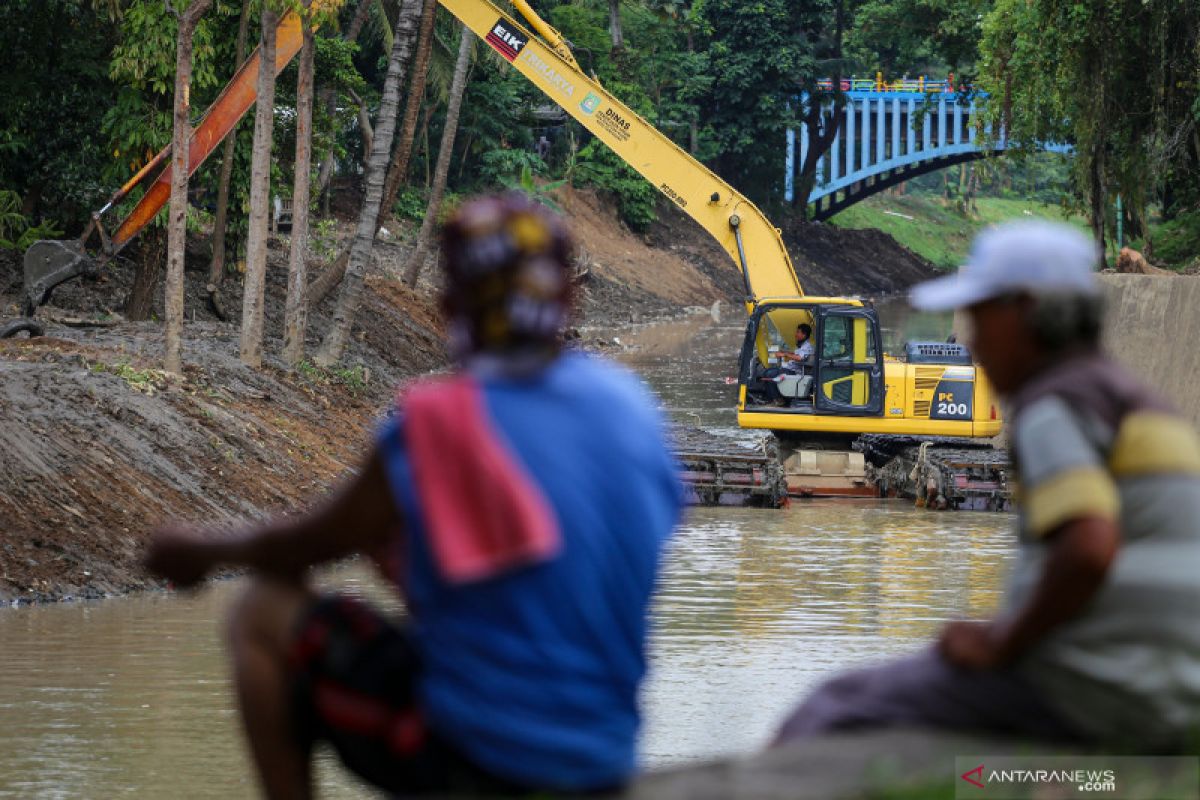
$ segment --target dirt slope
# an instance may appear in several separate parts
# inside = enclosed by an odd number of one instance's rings
[[[148,585],[137,564],[148,530],[165,518],[184,518],[219,523],[304,508],[351,467],[399,381],[446,364],[439,321],[430,299],[382,277],[373,277],[342,369],[327,371],[309,367],[290,375],[278,360],[278,334],[268,341],[266,364],[260,371],[246,368],[238,361],[239,333],[236,324],[201,320],[187,324],[184,379],[171,379],[155,369],[161,359],[161,327],[152,321],[83,329],[51,324],[45,338],[0,341],[0,496],[0,601],[30,601],[118,593]],[[268,330],[278,332],[283,291],[282,269],[270,269]],[[317,331],[327,310],[315,315]],[[189,275],[189,283],[199,283],[203,275]],[[199,288],[189,285],[189,296],[199,296]]]
[[[899,293],[919,282],[941,274],[934,265],[898,244],[889,234],[874,229],[850,230],[819,223],[792,223],[784,226],[784,239],[806,293],[825,296],[844,295],[875,297]]]
[[[571,193],[562,195],[562,205],[582,245],[585,260],[602,279],[604,286],[615,285],[621,294],[637,299],[635,312],[674,305],[710,305],[713,301],[740,302],[742,279],[730,258],[705,230],[670,203],[659,203],[659,220],[641,237],[621,227],[611,206],[588,194]],[[805,292],[814,295],[875,297],[900,293],[914,284],[940,274],[934,265],[898,244],[890,235],[877,230],[847,230],[819,223],[784,222],[784,240]],[[589,314],[603,313],[605,300],[590,303]]]
[[[132,270],[120,263],[99,281],[65,284],[40,316],[48,321],[46,338],[0,341],[0,581],[0,602],[21,602],[122,592],[148,585],[137,564],[148,530],[172,516],[219,523],[302,509],[352,466],[397,383],[446,364],[442,323],[436,309],[436,270],[413,292],[395,280],[409,250],[412,227],[393,222],[391,237],[377,245],[375,269],[341,370],[286,372],[277,358],[286,283],[286,240],[275,243],[267,275],[266,366],[251,371],[238,362],[240,299],[232,279],[224,302],[231,319],[222,323],[205,304],[204,240],[191,247],[186,289],[185,375],[173,380],[155,370],[162,358],[161,324],[122,322],[118,313],[129,290]],[[634,234],[619,223],[611,205],[589,194],[566,190],[559,195],[588,273],[582,289],[582,321],[604,325],[644,319],[738,298],[742,280],[724,252],[690,219],[664,203],[659,221],[645,234]],[[809,291],[877,291],[925,275],[919,264],[888,274],[889,240],[831,230],[797,234],[795,256]],[[19,258],[0,252],[0,321],[13,316],[21,279]],[[333,295],[310,315],[309,353],[327,327]]]

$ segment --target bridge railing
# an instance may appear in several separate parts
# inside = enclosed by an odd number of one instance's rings
[[[968,90],[969,86],[955,84],[953,74],[942,80],[931,80],[923,76],[912,78],[905,77],[888,81],[883,78],[882,73],[878,73],[874,78],[861,78],[853,77],[839,79],[839,89],[844,92],[855,91],[925,93],[949,93]],[[819,79],[817,85],[819,90],[834,91],[834,79]]]

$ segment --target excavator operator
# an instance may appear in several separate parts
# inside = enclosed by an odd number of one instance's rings
[[[811,340],[812,327],[805,323],[800,323],[796,329],[796,348],[793,353],[779,352],[780,358],[791,363],[783,367],[784,371],[800,374],[806,374],[806,368],[813,366],[814,356],[814,347]]]
[[[807,323],[798,324],[795,332],[796,348],[791,352],[781,350],[776,353],[781,362],[780,366],[770,367],[760,375],[758,393],[766,402],[782,407],[796,405],[811,393],[812,377],[811,369],[814,363],[815,351],[811,338],[813,328]],[[780,389],[780,380],[788,376],[801,376],[800,381],[794,390],[787,395]]]

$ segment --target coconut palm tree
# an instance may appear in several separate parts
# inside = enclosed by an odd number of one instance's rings
[[[434,31],[434,22],[438,0],[425,0],[421,23],[403,120],[385,182],[383,199],[380,206],[376,223],[377,233],[393,205],[408,168],[414,144],[419,113],[425,96],[427,84],[432,76],[434,87],[438,86],[442,70],[432,68],[430,63],[434,42],[441,43]],[[337,285],[342,279],[349,261],[349,247],[340,253],[331,266],[313,280],[307,290],[307,302],[310,308],[321,302]]]
[[[257,96],[251,172],[249,226],[247,238],[246,267],[243,289],[243,304],[240,349],[241,361],[249,367],[261,366],[268,228],[271,152],[273,143],[276,43],[275,31],[280,17],[267,2],[261,13],[260,66],[257,82]]]
[[[311,174],[311,157],[313,102],[314,44],[312,27],[306,15],[302,27],[303,42],[300,54],[297,85],[296,151],[294,173],[293,212],[287,295],[285,310],[283,360],[290,367],[295,367],[303,359],[307,314],[306,304],[308,227]],[[306,7],[311,0],[305,0]]]
[[[182,371],[181,357],[184,310],[184,283],[187,195],[191,131],[189,99],[192,69],[193,39],[197,24],[211,4],[211,0],[192,0],[187,9],[176,13],[178,21],[176,70],[173,116],[172,171],[170,203],[168,222],[168,252],[165,294],[165,314],[166,318],[164,367],[166,371],[178,374]],[[174,10],[170,3],[167,8]]]
[[[429,202],[414,248],[406,268],[405,281],[409,287],[415,286],[431,249],[434,228],[445,190],[471,59],[474,48],[475,35],[463,24],[460,44],[438,158],[434,174]]]
[[[382,198],[384,179],[394,136],[401,84],[411,58],[424,0],[403,0],[394,33],[393,42],[369,159],[366,192],[340,293],[334,312],[331,325],[314,360],[323,367],[337,363],[344,351],[361,299],[362,287],[376,232],[376,222]]]

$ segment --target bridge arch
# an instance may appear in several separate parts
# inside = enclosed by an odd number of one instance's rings
[[[993,137],[990,123],[980,123],[982,94],[965,95],[955,91],[948,82],[930,82],[920,79],[886,84],[879,81],[844,81],[841,94],[846,103],[840,108],[833,106],[831,94],[823,103],[820,116],[822,127],[837,123],[836,133],[813,163],[809,150],[813,145],[807,125],[787,131],[785,200],[796,203],[802,192],[797,189],[811,181],[806,203],[812,205],[811,219],[824,220],[863,199],[903,181],[959,163],[990,157],[1008,150],[1011,146],[1003,130]],[[1068,148],[1052,145],[1043,149],[1065,152]],[[811,102],[806,94],[800,102]]]

